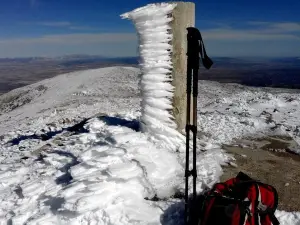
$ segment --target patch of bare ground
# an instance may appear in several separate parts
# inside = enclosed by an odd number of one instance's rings
[[[230,165],[223,168],[224,172],[223,176],[221,177],[221,181],[224,181],[232,177],[236,176],[239,171],[241,171],[256,179],[274,186],[277,190],[279,195],[279,202],[278,209],[288,211],[300,211],[300,156],[289,150],[298,145],[291,138],[287,137],[273,136],[274,137],[269,137],[257,139],[239,140],[233,145],[224,145],[223,147],[226,151],[234,156],[236,160]]]

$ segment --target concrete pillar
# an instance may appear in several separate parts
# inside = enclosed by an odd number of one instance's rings
[[[177,125],[177,129],[181,132],[184,128],[186,123],[186,93],[187,55],[186,57],[187,49],[187,32],[186,27],[195,27],[195,4],[191,2],[175,2],[177,6],[174,9],[172,13],[173,19],[171,23],[172,31],[173,35],[172,46],[173,46],[172,59],[173,66],[172,77],[173,78],[172,85],[175,87],[173,99],[173,115],[175,119]],[[191,109],[191,119],[193,113]]]

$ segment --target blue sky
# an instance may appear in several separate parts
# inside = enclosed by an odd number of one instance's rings
[[[127,12],[150,3],[160,2],[162,1],[130,0],[0,0],[0,57],[52,56],[56,56],[68,54],[94,54],[113,57],[118,56],[135,56],[137,52],[137,40],[133,24],[129,21],[120,19],[120,14]],[[227,56],[231,57],[242,56],[272,56],[276,57],[285,56],[300,56],[300,0],[287,0],[283,1],[273,0],[253,0],[249,1],[233,0],[217,0],[207,1],[201,0],[196,2],[196,26],[202,31],[209,55],[214,56]]]

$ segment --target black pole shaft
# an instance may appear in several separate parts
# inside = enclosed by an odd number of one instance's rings
[[[197,176],[196,167],[196,150],[197,128],[197,105],[198,87],[198,68],[194,68],[193,71],[193,127],[194,125],[193,134],[193,201],[195,201],[196,197],[196,180]]]
[[[187,105],[186,124],[186,160],[185,179],[185,221],[187,225],[188,219],[189,210],[188,203],[188,188],[189,168],[189,144],[190,134],[189,130],[190,122],[190,115],[191,95],[191,88],[192,70],[189,64],[191,63],[188,60],[187,65],[188,63],[187,70]]]

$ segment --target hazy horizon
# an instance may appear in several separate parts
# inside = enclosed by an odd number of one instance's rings
[[[106,56],[94,54],[85,54],[77,53],[75,54],[66,54],[51,56],[41,56],[33,55],[21,57],[22,56],[10,57],[0,57],[0,59],[17,59],[36,58],[55,59],[59,58],[78,57],[78,58],[83,57],[81,58],[88,57],[93,58],[93,57],[97,58],[110,59],[116,59],[137,58],[141,57],[137,54],[132,56]],[[296,59],[300,59],[300,55],[292,56],[230,56],[220,56],[210,55],[211,58],[223,58],[242,59],[247,60],[266,59],[286,59],[291,58]]]
[[[80,1],[67,0],[63,1],[28,0],[18,0],[14,1],[4,0],[0,4],[0,54],[0,58],[31,57],[58,57],[63,55],[76,54],[102,55],[109,57],[131,57],[137,55],[138,43],[137,36],[134,26],[130,21],[121,19],[120,15],[124,13],[149,4],[160,2],[156,0],[125,1],[121,0],[107,1],[92,0]],[[300,15],[297,11],[300,7],[300,2],[296,0],[287,0],[283,2],[276,1],[271,4],[257,0],[241,3],[237,0],[227,2],[217,0],[212,2],[208,1],[196,2],[196,27],[200,29],[209,55],[215,57],[300,57]]]

